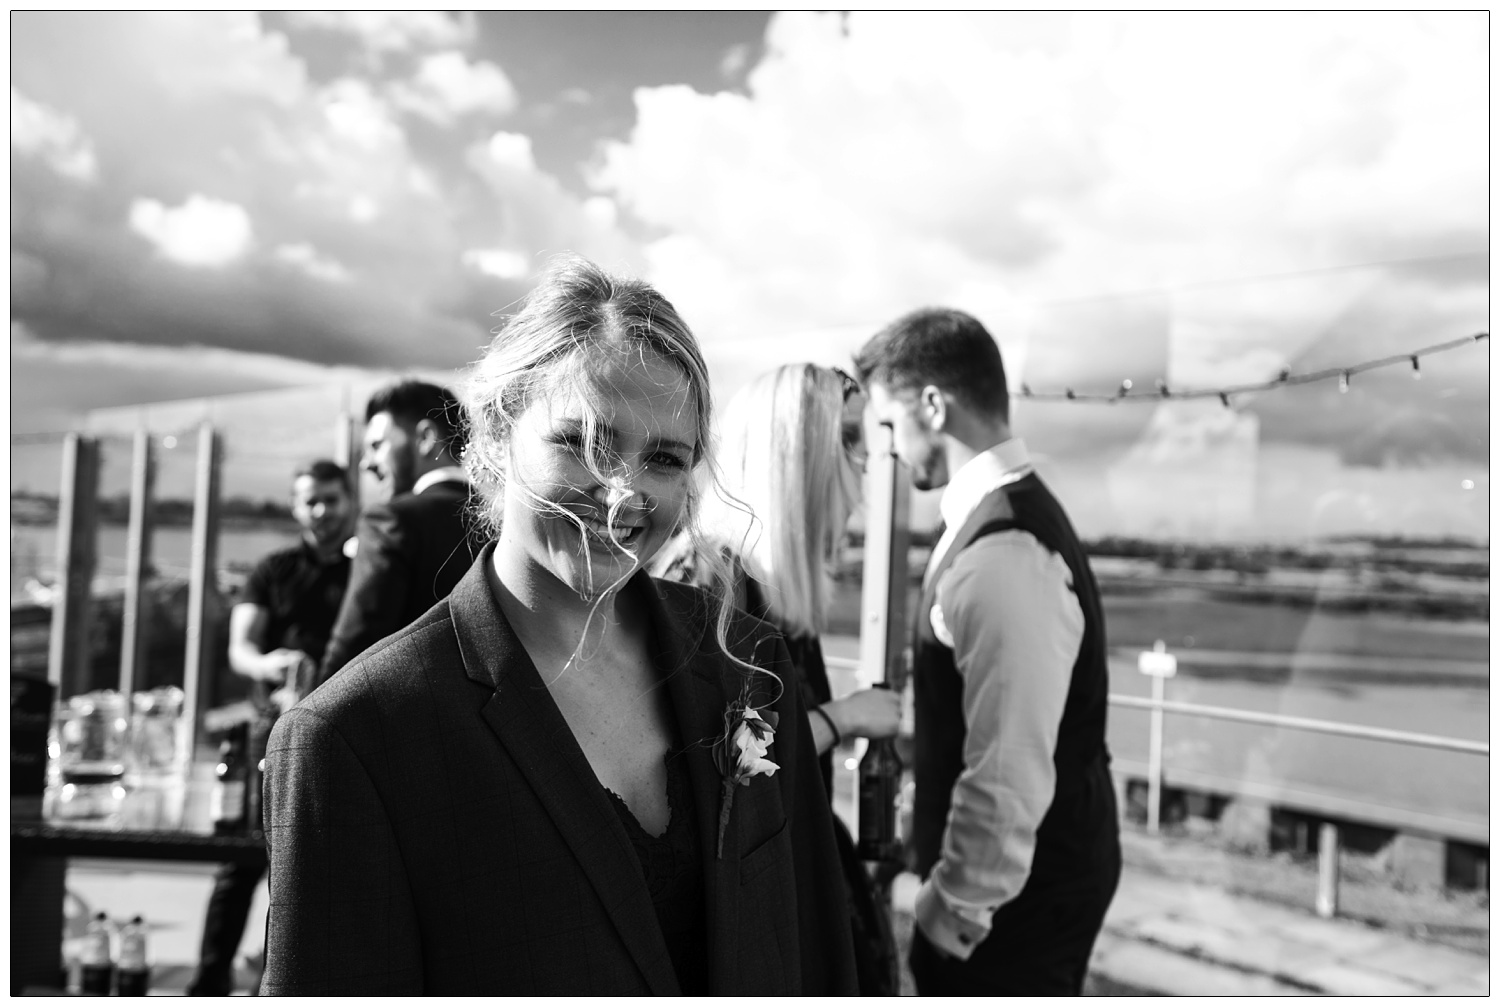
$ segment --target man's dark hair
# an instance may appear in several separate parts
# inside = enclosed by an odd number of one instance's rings
[[[952,309],[923,308],[904,315],[873,336],[857,353],[855,363],[861,383],[879,382],[894,392],[919,390],[926,385],[934,385],[981,414],[1008,422],[1008,387],[998,345],[981,323],[969,314]]]
[[[316,459],[299,467],[293,474],[293,481],[304,476],[309,476],[316,482],[339,482],[347,492],[351,490],[351,482],[348,470],[343,466],[329,459]]]
[[[450,455],[456,459],[460,457],[466,441],[462,407],[454,394],[447,388],[415,379],[406,379],[379,389],[370,398],[367,404],[365,419],[367,423],[377,414],[387,411],[396,420],[409,427],[424,419],[429,419],[436,425]]]

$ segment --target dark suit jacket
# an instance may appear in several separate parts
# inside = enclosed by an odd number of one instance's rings
[[[358,546],[343,601],[313,687],[322,683],[369,646],[412,623],[437,602],[446,597],[468,569],[483,543],[465,514],[469,493],[468,484],[458,481],[440,481],[424,488],[421,494],[404,493],[362,512],[357,529]]]
[[[490,546],[451,595],[403,632],[373,648],[280,719],[268,748],[265,778],[271,897],[263,994],[677,994],[679,988],[636,854],[610,800],[494,599],[483,574]],[[784,646],[768,625],[737,614],[733,651],[774,670],[788,684],[774,704],[780,727],[768,754],[781,770],[737,788],[721,859],[715,859],[722,779],[710,753],[744,674],[718,650],[701,591],[639,575],[627,586],[648,598],[657,654],[688,761],[704,861],[710,983],[713,993],[814,994],[856,992],[850,933],[829,809]]]

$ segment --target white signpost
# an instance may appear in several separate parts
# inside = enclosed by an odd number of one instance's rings
[[[1152,650],[1139,653],[1138,670],[1152,678],[1152,707],[1150,715],[1150,739],[1148,773],[1147,827],[1151,834],[1159,832],[1162,794],[1162,761],[1164,712],[1161,705],[1165,697],[1165,680],[1176,675],[1177,662],[1175,656],[1167,652],[1165,642],[1157,639]]]

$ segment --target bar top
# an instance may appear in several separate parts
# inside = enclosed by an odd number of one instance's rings
[[[258,831],[242,835],[218,835],[184,832],[152,831],[118,831],[64,826],[40,822],[11,822],[11,856],[42,856],[221,862],[259,862],[266,858],[264,835]]]

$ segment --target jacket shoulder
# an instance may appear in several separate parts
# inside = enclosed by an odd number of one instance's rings
[[[462,659],[453,625],[448,601],[444,599],[403,629],[378,641],[355,657],[296,705],[295,709],[306,709],[336,721],[343,711],[372,700],[384,705],[398,697],[409,693],[421,677],[420,669],[441,665],[452,665],[462,677]]]

